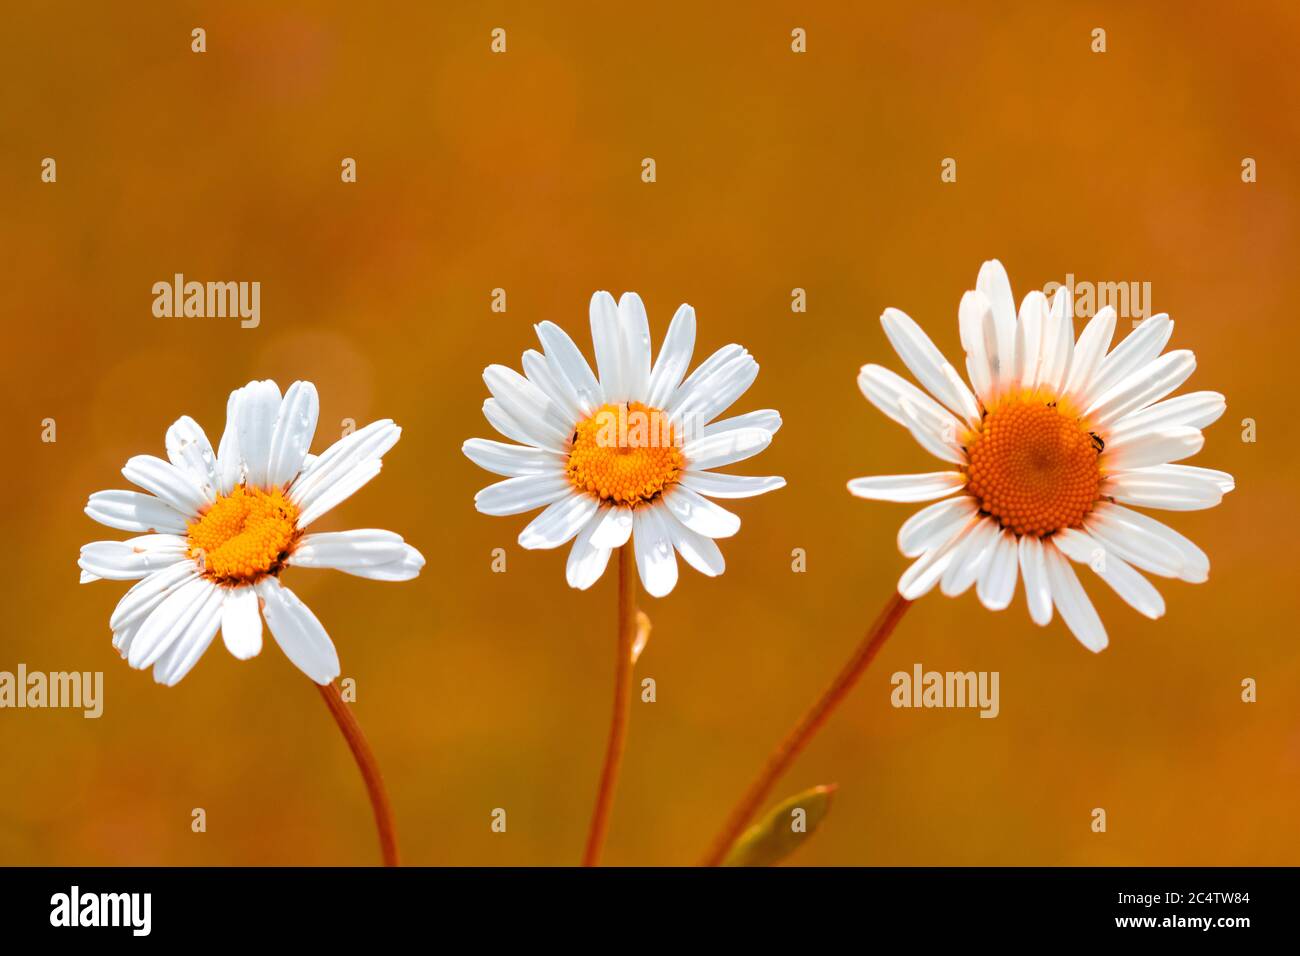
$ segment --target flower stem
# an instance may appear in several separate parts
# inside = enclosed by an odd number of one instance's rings
[[[398,851],[392,810],[378,764],[355,717],[348,706],[343,700],[337,685],[331,682],[324,685],[315,684],[345,739],[356,761],[365,783],[372,806],[377,827],[384,866],[399,867]]]
[[[636,588],[636,571],[634,553],[630,544],[618,549],[619,578],[616,667],[613,710],[604,763],[583,859],[583,866],[597,866],[607,835],[619,770],[624,752],[630,711],[634,659],[633,650],[637,632]]]
[[[720,864],[777,782],[829,718],[840,702],[845,699],[891,633],[911,603],[895,592],[849,660],[832,682],[771,753],[757,778],[734,807],[700,865],[715,866]]]

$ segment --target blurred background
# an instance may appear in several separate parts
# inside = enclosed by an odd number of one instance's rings
[[[1195,463],[1234,472],[1239,488],[1216,510],[1169,517],[1212,556],[1209,584],[1159,583],[1170,610],[1150,623],[1088,574],[1112,647],[1094,657],[1056,621],[1043,630],[1028,621],[1022,595],[1001,615],[933,593],[911,611],[853,696],[781,784],[772,802],[816,783],[841,785],[824,828],[790,862],[805,864],[1300,864],[1300,646],[1297,642],[1295,315],[1286,292],[1300,246],[1296,51],[1300,14],[1294,4],[934,3],[925,5],[665,2],[617,11],[605,3],[10,3],[0,44],[0,260],[5,316],[1,669],[104,671],[104,717],[66,710],[0,710],[0,864],[374,864],[379,855],[361,777],[316,692],[270,640],[259,658],[238,663],[217,642],[179,687],[164,690],[117,658],[106,621],[126,584],[77,585],[79,545],[119,535],[82,515],[89,492],[127,486],[118,471],[131,454],[162,454],[166,426],[188,413],[219,437],[228,391],[254,378],[313,379],[323,398],[317,452],[351,419],[395,418],[406,430],[379,477],[321,525],[396,529],[429,558],[421,578],[400,586],[305,570],[285,576],[331,631],[392,794],[405,860],[419,864],[576,864],[581,854],[605,740],[612,689],[616,576],[581,594],[564,585],[565,550],[524,553],[514,540],[528,519],[479,516],[471,497],[492,479],[459,453],[464,438],[492,435],[480,412],[486,364],[517,364],[543,318],[561,323],[590,355],[586,303],[595,289],[641,293],[657,345],[677,304],[691,302],[701,323],[695,360],[734,340],[755,353],[763,373],[734,411],[778,407],[786,423],[769,451],[737,471],[787,476],[786,490],[735,504],[744,526],[724,547],[729,571],[714,581],[687,570],[669,598],[643,601],[655,629],[636,673],[657,680],[657,702],[636,703],[606,863],[685,864],[695,861],[769,750],[842,664],[905,568],[893,537],[912,507],[854,500],[844,488],[851,476],[931,468],[927,456],[859,395],[855,372],[866,361],[901,369],[876,320],[887,304],[907,310],[951,357],[958,355],[956,306],[986,257],[1005,262],[1017,297],[1052,280],[1151,282],[1151,307],[1177,319],[1173,347],[1195,349],[1200,367],[1186,388],[1222,390],[1230,404]],[[889,675],[920,662],[926,669],[1000,671],[1001,714],[891,708]],[[152,285],[178,273],[195,280],[261,281],[261,321],[154,318]],[[57,184],[40,181],[42,158],[57,159]],[[1242,679],[1258,681],[1258,703],[1240,701]],[[1094,807],[1107,809],[1108,833],[1090,831]],[[339,181],[344,157],[357,160],[357,183]],[[957,160],[957,182],[939,181],[943,158]],[[206,29],[207,53],[190,52],[193,28]],[[506,549],[508,572],[492,573],[492,549]],[[496,27],[506,29],[507,53],[489,51]],[[806,30],[807,54],[790,51],[795,27]],[[1242,183],[1244,158],[1257,161],[1258,183]],[[807,573],[791,572],[793,549],[807,551]],[[507,833],[489,828],[496,807],[507,809]],[[1242,419],[1256,420],[1258,442],[1242,442]],[[791,313],[794,288],[806,289],[807,312]],[[507,312],[490,311],[494,288],[506,289]],[[643,158],[656,160],[657,182],[641,182]],[[57,442],[40,441],[44,418],[57,421]],[[191,832],[191,810],[202,807],[208,832]],[[1091,52],[1095,27],[1106,30],[1106,53]]]

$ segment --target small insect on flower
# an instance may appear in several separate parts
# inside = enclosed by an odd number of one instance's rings
[[[122,489],[91,494],[85,513],[103,525],[141,535],[124,541],[98,541],[83,546],[80,555],[81,580],[137,580],[110,617],[114,645],[134,668],[152,667],[156,681],[173,686],[196,664],[219,630],[234,657],[247,660],[261,652],[263,617],[287,657],[316,683],[327,684],[339,674],[339,660],[332,641],[312,611],[279,579],[288,567],[331,568],[375,580],[400,581],[417,577],[425,558],[394,532],[371,530],[308,534],[309,525],[368,483],[381,469],[383,455],[396,444],[402,430],[390,420],[377,421],[339,440],[317,457],[308,453],[320,413],[317,391],[310,382],[294,382],[283,396],[274,381],[259,381],[233,391],[228,399],[226,427],[216,454],[201,427],[190,417],[179,418],[165,433],[167,460],[147,455],[132,457],[122,474],[146,493]]]
[[[1017,314],[1006,272],[997,260],[983,263],[975,287],[960,300],[959,327],[971,388],[911,317],[889,308],[880,319],[892,346],[926,392],[880,365],[864,365],[857,381],[867,400],[909,431],[925,450],[954,467],[943,472],[858,478],[849,482],[849,491],[863,498],[904,502],[937,501],[908,518],[898,533],[902,554],[916,559],[897,584],[900,595],[914,601],[938,584],[944,594],[955,597],[974,585],[981,602],[992,611],[1006,608],[1021,577],[1031,618],[1041,626],[1049,623],[1055,607],[1077,639],[1097,652],[1108,646],[1106,631],[1069,562],[1087,564],[1132,607],[1153,620],[1164,614],[1164,598],[1138,570],[1195,583],[1207,580],[1210,561],[1191,540],[1134,508],[1193,510],[1214,507],[1234,488],[1233,477],[1221,471],[1178,464],[1203,448],[1202,430],[1224,414],[1225,396],[1207,390],[1167,399],[1194,372],[1195,356],[1187,349],[1162,354],[1174,325],[1165,313],[1149,317],[1112,350],[1117,313],[1108,306],[1091,319],[1075,342],[1068,291],[1060,289],[1050,305],[1042,291],[1026,295]]]
[[[466,440],[463,453],[486,470],[506,477],[475,495],[476,508],[487,515],[512,515],[545,508],[518,536],[524,548],[555,548],[572,541],[566,575],[570,586],[585,590],[601,577],[614,550],[632,539],[638,571],[646,591],[657,598],[671,592],[678,578],[676,553],[703,574],[714,576],[724,571],[724,559],[714,539],[735,535],[741,519],[708,499],[748,497],[784,487],[784,478],[738,476],[711,471],[756,455],[768,446],[782,422],[776,410],[762,410],[719,421],[713,420],[741,397],[757,377],[758,364],[744,348],[733,343],[718,350],[687,377],[696,335],[695,311],[687,304],[678,308],[653,366],[647,313],[638,295],[626,292],[617,303],[608,292],[596,292],[589,306],[598,377],[569,335],[549,320],[535,326],[544,351],[523,354],[523,375],[499,364],[488,367],[483,376],[492,396],[482,406],[486,418],[500,434],[518,444],[481,439]]]

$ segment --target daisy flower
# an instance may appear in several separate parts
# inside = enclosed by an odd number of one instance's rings
[[[668,595],[678,580],[677,554],[702,574],[717,576],[725,567],[716,539],[736,534],[741,519],[709,499],[750,497],[785,486],[783,478],[736,476],[712,471],[751,457],[766,448],[782,422],[776,410],[761,410],[714,422],[754,383],[759,365],[741,345],[725,345],[687,376],[696,336],[695,311],[686,304],[677,310],[653,365],[648,319],[640,297],[628,292],[618,301],[602,290],[590,299],[590,321],[598,374],[594,373],[575,343],[558,325],[548,321],[535,326],[543,350],[523,353],[523,375],[501,364],[487,367],[483,377],[492,395],[482,406],[488,422],[511,443],[476,438],[464,442],[463,451],[476,465],[505,478],[479,491],[474,502],[481,513],[503,516],[545,509],[524,528],[518,539],[522,548],[556,548],[571,541],[566,578],[572,588],[587,589],[604,573],[612,551],[631,541],[641,582],[651,596]]]
[[[110,617],[114,646],[134,669],[152,667],[156,682],[170,686],[179,682],[201,657],[220,630],[227,649],[239,660],[256,656],[262,648],[262,618],[287,657],[316,684],[328,685],[340,672],[336,649],[317,617],[280,579],[286,567],[331,568],[375,580],[398,581],[414,578],[425,562],[421,554],[393,532],[376,530],[310,533],[309,526],[380,473],[382,456],[396,443],[402,430],[390,420],[377,421],[342,438],[317,457],[308,453],[320,412],[316,388],[309,382],[294,382],[283,396],[273,381],[259,381],[233,391],[228,399],[226,427],[215,453],[201,426],[183,416],[166,431],[166,459],[143,454],[129,459],[121,473],[143,491],[115,490],[92,493],[84,511],[100,524],[139,535],[124,541],[96,541],[80,549],[81,581],[135,580]]]
[[[1141,572],[1196,583],[1208,579],[1209,562],[1203,551],[1181,534],[1136,508],[1182,511],[1212,508],[1234,487],[1233,477],[1221,471],[1175,463],[1198,453],[1204,442],[1202,431],[1226,410],[1224,395],[1206,390],[1169,398],[1193,373],[1196,358],[1190,350],[1164,351],[1174,327],[1166,313],[1149,317],[1112,349],[1117,314],[1110,306],[1098,311],[1075,340],[1068,292],[1060,288],[1051,303],[1039,290],[1024,296],[1017,315],[1007,274],[997,259],[983,263],[975,287],[960,300],[959,323],[969,387],[916,322],[897,309],[887,309],[880,319],[889,341],[924,391],[883,366],[864,365],[857,381],[868,401],[910,432],[922,448],[948,465],[939,472],[854,478],[848,489],[861,498],[911,503],[935,501],[906,520],[897,535],[900,551],[915,560],[897,583],[902,598],[913,601],[936,586],[952,597],[974,586],[980,601],[992,611],[1007,608],[1022,578],[1031,620],[1046,626],[1055,609],[1081,643],[1095,652],[1107,647],[1107,633],[1070,562],[1087,565],[1129,605],[1152,620],[1164,614],[1164,598]]]

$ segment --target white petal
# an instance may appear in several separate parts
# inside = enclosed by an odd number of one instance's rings
[[[194,577],[174,589],[150,612],[130,646],[128,661],[131,667],[139,669],[152,665],[181,636],[208,599],[218,591],[217,587],[204,578]]]
[[[527,549],[546,549],[558,547],[573,539],[595,514],[599,506],[599,499],[589,494],[574,492],[550,504],[524,528],[518,539],[520,546]]]
[[[524,352],[522,362],[525,375],[528,381],[535,385],[543,392],[555,411],[561,414],[568,422],[576,422],[585,417],[585,412],[579,402],[576,394],[565,379],[557,377],[551,364],[541,352],[531,349]]]
[[[692,490],[679,484],[663,496],[663,504],[683,526],[708,538],[730,537],[740,529],[740,518]]]
[[[195,515],[209,503],[202,490],[190,475],[169,462],[154,456],[142,455],[130,458],[121,472],[128,480],[156,496],[176,510],[186,515]]]
[[[951,562],[955,551],[974,528],[980,518],[972,516],[948,540],[935,549],[926,552],[905,570],[898,583],[897,588],[901,596],[910,601],[917,600],[932,589],[939,581]]]
[[[593,294],[589,307],[590,323],[599,379],[606,402],[617,403],[627,399],[622,370],[622,337],[619,325],[618,307],[612,295],[604,290]]]
[[[1208,482],[1218,488],[1224,495],[1235,489],[1235,480],[1231,474],[1219,470],[1179,464],[1166,464],[1142,470],[1144,474],[1157,474],[1181,481],[1194,482]]]
[[[1183,426],[1178,426],[1155,431],[1149,431],[1120,443],[1109,443],[1098,460],[1103,472],[1143,468],[1186,458],[1199,452],[1204,444],[1204,436],[1199,429]]]
[[[475,495],[475,506],[479,512],[490,515],[503,516],[518,514],[546,506],[568,495],[573,490],[573,486],[564,475],[530,475],[507,479],[484,488]]]
[[[300,472],[314,436],[319,415],[319,400],[316,388],[311,382],[296,381],[287,390],[281,403],[272,434],[266,480],[269,486],[284,486]]]
[[[216,459],[207,436],[199,425],[191,417],[183,416],[167,430],[165,442],[168,458],[172,463],[190,476],[208,502],[215,501],[219,482],[216,473]]]
[[[576,537],[569,553],[566,564],[566,580],[570,587],[581,590],[586,590],[600,578],[606,568],[612,549],[593,545],[592,534],[602,524],[599,516],[590,521]]]
[[[1024,297],[1020,307],[1017,325],[1013,366],[1013,376],[1024,388],[1033,388],[1038,380],[1039,371],[1043,364],[1042,355],[1046,326],[1050,309],[1045,295],[1040,290],[1033,290]]]
[[[1165,510],[1187,511],[1204,509],[1216,506],[1222,501],[1223,491],[1213,479],[1190,474],[1169,473],[1159,470],[1186,466],[1165,465],[1122,472],[1104,478],[1100,487],[1100,494],[1119,503]]]
[[[502,365],[493,365],[484,370],[483,379],[502,409],[532,437],[530,443],[552,448],[562,448],[572,435],[562,423],[561,413],[541,389],[514,370]]]
[[[1168,577],[1176,577],[1191,583],[1203,583],[1208,577],[1210,562],[1204,552],[1186,537],[1150,516],[1110,503],[1101,503],[1085,519],[1084,526],[1087,531],[1127,561],[1146,571]]]
[[[555,474],[562,472],[567,464],[564,457],[540,448],[510,444],[484,439],[475,438],[463,442],[462,452],[473,462],[491,473],[508,477],[517,477],[526,475]]]
[[[1077,399],[1081,407],[1087,407],[1134,372],[1150,363],[1162,352],[1172,334],[1173,324],[1167,314],[1161,313],[1146,319],[1111,351],[1102,362],[1091,382],[1085,384]]]
[[[131,587],[118,603],[110,618],[110,627],[116,633],[143,622],[149,613],[176,590],[199,576],[200,571],[194,563],[178,562],[143,579]]]
[[[1222,394],[1211,391],[1199,391],[1164,400],[1124,416],[1115,423],[1106,437],[1108,447],[1120,444],[1130,439],[1164,429],[1177,427],[1206,428],[1220,417],[1226,409],[1226,401]]]
[[[955,386],[942,368],[948,363],[942,354],[920,327],[908,316],[899,310],[888,307],[881,317],[881,322],[889,341],[918,382],[943,404],[959,416],[974,400],[973,396],[961,394],[970,391],[963,385]]]
[[[98,578],[112,580],[133,580],[142,578],[178,562],[188,560],[186,553],[189,544],[185,538],[175,535],[147,535],[122,541],[100,541],[90,543],[81,547],[78,564],[82,570]]]
[[[673,545],[689,565],[701,573],[711,577],[721,575],[725,569],[725,561],[718,545],[710,537],[700,534],[685,526],[672,515],[661,512],[660,516],[671,537]]]
[[[899,409],[906,426],[914,439],[929,453],[940,460],[964,467],[968,462],[968,457],[964,449],[959,443],[957,430],[935,432],[921,417],[918,412],[904,397],[899,403]]]
[[[702,435],[704,426],[735,403],[755,381],[759,372],[759,366],[752,356],[743,351],[708,374],[692,381],[679,390],[668,410],[670,417],[679,422],[688,441]]]
[[[237,411],[237,427],[240,460],[244,476],[249,484],[263,488],[269,487],[268,481],[272,438],[281,403],[281,392],[274,381],[252,381],[241,390]]]
[[[511,417],[494,398],[489,398],[484,401],[482,408],[484,416],[497,432],[515,442],[529,446],[543,447],[553,452],[560,453],[564,451],[565,443],[555,441],[544,436],[535,435]]]
[[[992,552],[980,571],[977,583],[977,595],[982,604],[990,611],[1000,611],[1009,606],[1014,595],[1017,580],[1018,554],[1017,540],[1013,534],[1007,531],[1001,531]]]
[[[782,420],[779,413],[772,409],[764,409],[750,412],[729,418],[712,422],[704,427],[701,435],[708,436],[722,432],[745,428],[760,428],[769,432],[773,435],[781,428]]]
[[[705,388],[715,375],[750,359],[746,350],[738,344],[732,343],[720,348],[701,363],[669,396],[663,409],[671,415],[686,402],[692,401],[698,389]]]
[[[961,495],[936,502],[918,511],[906,520],[899,529],[897,541],[900,552],[907,557],[917,557],[925,552],[936,548],[950,538],[975,514],[977,507],[975,499],[967,495]]]
[[[1163,615],[1165,610],[1164,600],[1152,584],[1098,540],[1077,529],[1065,529],[1053,536],[1053,541],[1063,554],[1075,562],[1087,565],[1127,603],[1148,618],[1156,619]]]
[[[677,581],[678,571],[675,553],[668,530],[656,507],[637,508],[633,513],[634,521],[633,541],[637,566],[642,583],[648,594],[654,597],[663,597],[672,591]]]
[[[284,586],[274,577],[265,577],[256,585],[266,623],[276,641],[290,661],[317,684],[328,684],[339,675],[340,667],[336,650],[326,631],[312,612],[291,590]]]
[[[631,536],[634,522],[632,509],[628,507],[602,506],[599,514],[590,520],[590,541],[593,548],[609,550],[623,546]]]
[[[783,488],[786,483],[784,478],[777,476],[743,476],[709,472],[688,470],[682,474],[681,484],[705,496],[716,498],[741,498],[754,496]]]
[[[1018,556],[1021,576],[1024,582],[1026,599],[1031,619],[1040,626],[1044,626],[1050,622],[1053,610],[1052,601],[1052,591],[1048,580],[1043,545],[1040,539],[1034,536],[1024,536],[1019,539]]]
[[[153,673],[156,682],[165,686],[174,686],[189,672],[210,646],[220,626],[224,595],[221,588],[212,587],[200,605],[196,607],[185,629],[155,662]]]
[[[402,429],[386,419],[370,424],[337,441],[303,470],[290,486],[289,497],[303,511],[298,527],[306,527],[305,518],[308,511],[318,515],[353,493],[379,472],[382,458],[399,440]]]
[[[617,305],[622,345],[621,369],[624,377],[622,384],[628,398],[643,401],[648,394],[651,365],[651,347],[648,317],[642,300],[636,292],[624,292]]]
[[[991,404],[997,387],[998,343],[998,334],[991,304],[985,295],[978,291],[967,291],[963,295],[959,305],[959,322],[961,341],[967,353],[966,365],[974,392],[987,405]]]
[[[902,412],[902,404],[905,400],[912,408],[915,414],[928,424],[933,433],[941,435],[958,435],[961,430],[961,422],[934,399],[900,376],[888,369],[877,365],[865,365],[860,370],[857,381],[860,389],[868,400],[893,421],[905,427],[910,427]],[[980,418],[976,409],[975,420]]]
[[[994,259],[983,262],[977,278],[976,289],[983,293],[990,303],[998,332],[998,344],[995,367],[995,381],[1002,386],[1010,385],[1012,379],[1016,322],[1016,310],[1011,287],[1006,271],[1000,261]]]
[[[726,431],[690,441],[682,449],[688,468],[696,471],[712,469],[742,461],[759,453],[769,445],[773,435],[764,429],[748,428]]]
[[[684,304],[679,307],[672,320],[651,372],[646,404],[655,408],[664,408],[669,399],[680,384],[692,358],[696,335],[696,317],[692,306]]]
[[[262,647],[263,632],[257,594],[252,586],[233,588],[227,592],[222,610],[221,627],[224,644],[234,657],[241,660],[249,659],[258,655]]]
[[[1043,548],[1048,580],[1052,594],[1052,599],[1061,617],[1075,636],[1085,647],[1094,652],[1099,652],[1107,647],[1108,639],[1104,627],[1093,605],[1068,562],[1055,546],[1050,543]]]
[[[599,382],[579,348],[562,328],[548,320],[534,326],[556,378],[567,382],[575,395],[582,410],[588,415],[595,411],[604,401],[604,394]]]
[[[1116,310],[1111,306],[1106,306],[1093,316],[1078,339],[1067,380],[1061,391],[1061,395],[1080,395],[1090,386],[1097,374],[1113,339],[1116,322]]]
[[[1060,288],[1056,292],[1044,326],[1044,338],[1040,348],[1042,361],[1036,384],[1054,394],[1059,394],[1069,371],[1072,360],[1074,341],[1071,298],[1066,288]]]
[[[1000,530],[997,522],[986,517],[979,520],[954,549],[950,560],[941,577],[941,590],[944,595],[954,597],[961,595],[975,583],[985,563],[991,555],[998,541]]]
[[[961,472],[936,472],[907,475],[875,476],[852,479],[848,483],[849,492],[859,497],[877,500],[904,502],[929,501],[949,495],[965,486],[966,476]]]
[[[186,534],[189,518],[157,497],[129,490],[111,490],[92,493],[84,510],[87,515],[99,523],[115,529],[131,532]]]
[[[1085,417],[1096,429],[1104,429],[1127,414],[1159,400],[1182,385],[1196,368],[1195,354],[1188,350],[1177,350],[1166,354],[1139,369],[1095,400],[1085,413]]]
[[[338,570],[364,578],[383,580],[408,580],[415,577],[424,564],[423,556],[394,532],[377,529],[355,529],[351,531],[309,534],[305,536],[289,558],[291,566]]]
[[[228,398],[225,428],[218,446],[216,471],[218,482],[218,489],[221,494],[229,494],[235,486],[243,482],[242,465],[238,445],[238,408],[243,388],[232,390]]]

